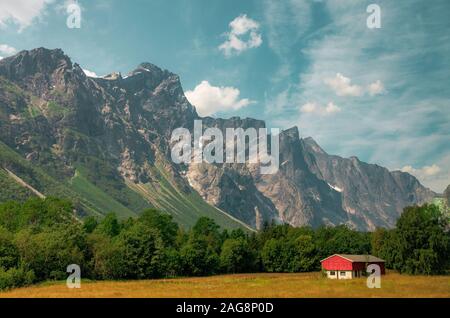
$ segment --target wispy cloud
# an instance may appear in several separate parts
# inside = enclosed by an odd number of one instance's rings
[[[33,21],[42,15],[45,11],[46,6],[55,0],[35,0],[31,1],[27,0],[2,0],[0,3],[0,27],[5,27],[9,23],[16,24],[19,28],[19,32],[20,32],[32,24]]]
[[[386,92],[384,85],[380,80],[376,80],[375,82],[371,83],[365,88],[359,85],[353,84],[350,78],[346,77],[340,73],[337,73],[335,76],[326,78],[324,79],[324,83],[328,86],[335,92],[337,96],[352,96],[354,97],[361,96],[367,93],[371,96],[379,95]]]
[[[438,165],[434,164],[430,166],[425,166],[421,168],[416,169],[409,165],[410,166],[405,166],[401,169],[403,172],[407,172],[417,176],[420,177],[428,177],[437,175],[441,170],[441,169]]]
[[[15,54],[17,51],[17,49],[9,45],[5,44],[0,44],[0,54],[7,56]]]
[[[99,77],[95,72],[85,69],[83,69],[83,71],[86,75],[86,76],[95,78]]]
[[[340,112],[341,108],[336,105],[332,102],[330,102],[325,106],[320,105],[314,102],[308,102],[300,107],[300,111],[303,113],[310,114],[315,114],[323,116],[329,115]]]
[[[298,40],[304,36],[310,28],[312,21],[312,10],[311,8],[312,2],[308,0],[294,0],[278,1],[267,0],[263,1],[265,24],[267,30],[268,46],[277,54],[280,59],[285,60],[293,48],[298,44]]]
[[[379,80],[376,81],[376,82],[369,84],[367,90],[370,96],[373,96],[385,93],[386,91],[384,87],[384,84]]]
[[[278,59],[278,67],[276,73],[271,76],[271,81],[275,84],[285,83],[289,77],[294,73],[296,63],[299,57],[297,48],[301,39],[307,35],[313,21],[312,14],[312,6],[313,2],[308,0],[293,0],[279,1],[265,0],[260,2],[263,8],[265,38],[267,38],[268,47],[273,51]]]
[[[361,96],[363,93],[363,88],[360,86],[351,84],[351,79],[339,73],[338,73],[333,77],[329,77],[324,79],[324,83],[334,90],[335,93],[339,96]]]
[[[440,193],[442,193],[449,184],[450,172],[450,154],[440,159],[439,162],[428,166],[418,167],[414,167],[410,165],[407,165],[400,169],[401,171],[410,173],[416,177],[423,184],[431,188]]]

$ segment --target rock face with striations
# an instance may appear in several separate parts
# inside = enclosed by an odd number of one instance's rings
[[[366,227],[373,229],[378,226],[390,227],[394,226],[397,219],[405,206],[424,203],[432,199],[436,195],[432,191],[422,186],[416,178],[409,174],[399,171],[390,172],[385,168],[377,165],[364,163],[355,157],[345,158],[328,154],[311,138],[305,138],[302,143],[306,160],[311,171],[319,178],[327,182],[329,186],[339,192],[342,198],[342,206],[358,227]]]
[[[449,185],[444,192],[443,197],[444,195],[444,200],[447,206],[450,207],[450,185]]]
[[[265,122],[255,119],[234,117],[229,119],[200,118],[185,96],[178,76],[149,63],[143,63],[125,77],[117,73],[101,78],[90,78],[60,50],[39,49],[24,51],[0,61],[0,141],[28,162],[59,182],[87,213],[107,214],[106,208],[116,208],[130,214],[137,213],[143,208],[152,206],[171,213],[177,221],[189,226],[201,215],[210,216],[224,226],[247,225],[257,229],[270,220],[289,223],[295,226],[308,225],[312,226],[345,224],[363,230],[371,230],[378,226],[392,227],[405,206],[429,201],[435,194],[421,185],[412,175],[397,171],[391,172],[382,167],[364,163],[354,157],[347,159],[327,154],[311,138],[301,139],[297,127],[280,132],[280,169],[273,175],[261,175],[257,164],[200,164],[178,165],[172,163],[170,137],[174,128],[182,127],[192,130],[195,119],[202,119],[204,127],[231,128],[265,127]],[[42,192],[51,192],[30,168],[26,169],[4,156],[0,158],[0,168],[10,168],[25,178],[28,172],[30,181]],[[80,181],[89,183],[89,188],[98,192],[94,199],[81,187],[77,187]]]

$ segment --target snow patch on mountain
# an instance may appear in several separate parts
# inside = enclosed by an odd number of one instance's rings
[[[329,183],[328,182],[329,187],[333,189],[338,192],[342,193],[343,191],[344,190],[338,187],[339,186],[334,186]]]

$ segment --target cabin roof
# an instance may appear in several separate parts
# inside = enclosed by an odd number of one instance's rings
[[[361,262],[365,263],[376,262],[385,262],[385,260],[379,258],[371,255],[360,255],[342,254],[334,254],[320,261],[322,262],[332,257],[337,256],[338,256],[347,260],[351,262]]]

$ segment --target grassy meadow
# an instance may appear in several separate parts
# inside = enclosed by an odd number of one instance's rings
[[[132,281],[83,281],[80,289],[68,289],[64,282],[49,282],[29,287],[16,289],[0,293],[0,297],[57,298],[97,297],[116,298],[199,298],[203,297],[210,298],[262,298],[266,297],[283,298],[292,298],[315,297],[323,298],[344,297],[361,297],[365,298],[378,297],[417,297],[446,298],[450,297],[450,276],[414,276],[402,275],[392,272],[382,277],[381,289],[367,289],[365,278],[350,280],[332,280],[322,277],[321,273],[315,272],[313,273],[279,274],[246,274],[228,275],[194,278],[184,278]]]

